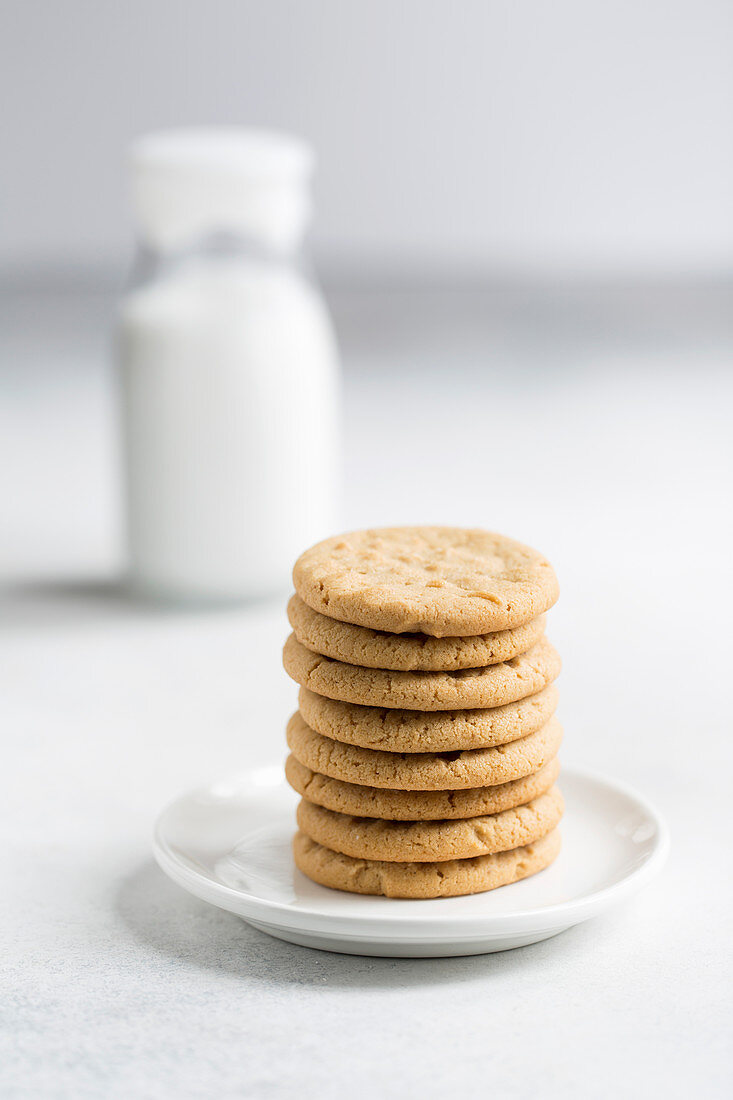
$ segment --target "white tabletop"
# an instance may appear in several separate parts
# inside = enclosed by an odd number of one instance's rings
[[[117,591],[109,374],[104,367],[105,298],[19,295],[10,301],[0,462],[7,491],[4,574],[10,581],[0,640],[5,765],[0,769],[3,887],[0,914],[4,960],[0,1092],[8,1097],[374,1097],[470,1095],[505,1097],[728,1096],[731,886],[728,793],[731,770],[729,441],[732,336],[714,295],[678,293],[644,300],[576,298],[469,295],[359,299],[337,302],[347,362],[344,526],[421,521],[488,525],[541,547],[555,564],[564,590],[550,621],[550,635],[564,657],[560,708],[567,735],[562,757],[633,784],[664,812],[672,831],[672,854],[664,874],[647,892],[612,914],[533,947],[489,956],[439,960],[392,960],[319,953],[277,941],[185,894],[162,876],[150,857],[150,828],[159,808],[182,789],[249,765],[284,758],[283,727],[296,693],[279,666],[286,600],[218,613],[168,612],[129,604]]]

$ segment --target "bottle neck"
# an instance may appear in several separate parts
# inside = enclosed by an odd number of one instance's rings
[[[274,242],[259,235],[227,230],[204,233],[184,246],[161,247],[143,239],[138,241],[134,263],[128,283],[129,290],[176,273],[188,267],[223,269],[238,264],[270,269],[281,268],[295,269],[308,278],[312,278],[311,268],[302,246],[302,240],[285,242],[281,240]]]
[[[227,228],[203,232],[182,242],[164,243],[140,236],[138,240],[138,249],[148,253],[162,261],[176,262],[189,256],[232,258],[244,255],[254,258],[285,262],[298,257],[303,245],[303,235],[276,238],[255,232]]]

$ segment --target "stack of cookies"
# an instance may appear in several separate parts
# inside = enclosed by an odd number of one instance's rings
[[[299,709],[289,722],[286,773],[290,785],[301,795],[294,849],[296,866],[314,881],[337,890],[406,898],[446,897],[490,890],[541,871],[557,856],[563,801],[555,785],[562,730],[554,716],[560,658],[546,638],[544,613],[558,599],[558,585],[553,569],[541,554],[508,538],[480,530],[437,527],[379,528],[331,538],[306,551],[297,561],[288,613],[293,632],[284,646],[285,671],[300,685]]]

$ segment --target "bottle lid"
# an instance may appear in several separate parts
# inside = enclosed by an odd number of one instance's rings
[[[249,235],[274,248],[290,248],[299,241],[310,217],[309,182],[314,163],[314,152],[307,143],[295,137],[272,131],[230,127],[175,129],[147,134],[134,141],[131,150],[133,204],[144,241],[165,250],[184,247],[207,233],[231,231]]]

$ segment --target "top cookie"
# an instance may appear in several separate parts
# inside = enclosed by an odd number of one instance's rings
[[[372,529],[329,538],[304,552],[294,565],[293,580],[299,597],[314,610],[340,621],[394,633],[417,632],[436,637],[476,635],[514,628],[534,619],[555,603],[560,590],[551,564],[536,551],[502,535],[479,530],[443,527],[405,527]]]

